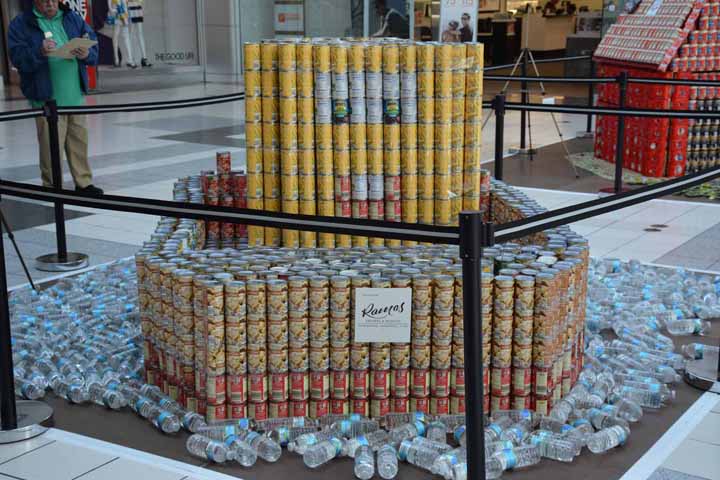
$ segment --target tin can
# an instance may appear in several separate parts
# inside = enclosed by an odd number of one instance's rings
[[[430,414],[430,399],[427,395],[426,397],[412,397],[408,400],[410,400],[410,404],[409,408],[411,412],[421,412],[426,414]]]
[[[274,402],[272,401],[268,403],[268,414],[269,418],[287,418],[289,415],[289,402],[285,401],[279,402]]]
[[[355,399],[367,399],[370,395],[370,374],[368,370],[350,370],[350,396]]]
[[[390,394],[391,378],[391,371],[383,371],[373,370],[370,374],[370,386],[371,384],[370,395],[372,399],[384,399],[389,398]]]
[[[435,44],[431,43],[417,44],[417,71],[428,71],[432,72],[435,68]]]
[[[449,397],[430,397],[430,415],[448,415],[450,412],[450,401]]]
[[[313,400],[325,400],[329,398],[330,394],[330,377],[328,371],[310,371],[309,386],[310,398]]]
[[[244,58],[244,71],[258,71],[262,68],[261,59],[261,48],[260,43],[254,43],[248,42],[243,45]]]
[[[280,43],[278,47],[278,68],[281,72],[284,71],[290,71],[294,72],[297,68],[296,53],[296,44],[288,42],[286,43]]]
[[[310,347],[309,352],[309,366],[310,370],[314,372],[318,372],[327,371],[329,368],[329,358],[330,354],[329,347]]]
[[[329,44],[313,44],[314,69],[318,72],[330,72],[331,68],[331,52]]]
[[[350,411],[350,401],[347,399],[330,399],[330,415],[348,415]]]
[[[493,412],[504,410],[508,410],[510,407],[510,396],[498,396],[492,395],[490,401],[490,411]]]
[[[373,398],[370,402],[370,414],[371,418],[380,418],[387,414],[391,412],[391,402],[390,398],[382,398],[384,399]]]
[[[248,403],[248,418],[251,418],[255,420],[266,420],[268,417],[268,405],[267,401],[263,402],[252,402]]]
[[[330,368],[333,370],[348,370],[350,367],[350,347],[332,347],[330,350]]]
[[[350,400],[350,408],[352,414],[360,415],[366,417],[370,417],[370,400],[366,399],[356,399],[354,398]]]
[[[451,370],[440,370],[434,369],[430,371],[430,395],[434,397],[445,397],[450,395],[451,387],[450,388],[451,378]]]
[[[241,404],[229,404],[228,407],[229,408],[228,417],[230,419],[242,419],[247,418],[247,403]],[[189,408],[187,409],[193,411]]]
[[[373,370],[389,370],[390,368],[391,347],[387,344],[373,344],[370,349],[370,368]]]
[[[227,417],[227,406],[224,404],[217,405],[213,405],[207,404],[206,417],[207,421],[211,422],[225,420]]]
[[[350,390],[350,378],[346,369],[341,371],[332,371],[330,374],[330,394],[332,399],[341,399],[343,400],[349,398]]]
[[[220,375],[216,376],[207,376],[205,391],[206,392],[208,405],[220,405],[226,403],[226,375]]]
[[[423,398],[430,395],[430,390],[431,376],[429,370],[415,369],[410,369],[410,396],[417,398]]]
[[[390,399],[391,403],[391,413],[410,413],[410,398],[400,398],[394,397]]]
[[[309,417],[309,405],[308,401],[289,401],[290,416],[299,417]]]
[[[370,348],[368,344],[357,344],[355,343],[351,345],[351,368],[354,370],[367,370],[370,366]]]
[[[269,390],[269,400],[272,402],[283,402],[288,400],[289,396],[289,378],[287,373],[271,373],[268,378]]]
[[[247,377],[244,375],[227,375],[226,386],[227,390],[226,394],[228,403],[233,404],[245,404],[247,401]]]
[[[289,376],[289,399],[293,401],[306,401],[309,397],[309,374],[306,372],[291,372]]]
[[[249,374],[247,378],[248,392],[248,398],[250,402],[255,403],[267,401],[268,397],[268,378],[264,372],[259,374]]]
[[[296,84],[298,100],[306,100],[314,98],[314,74],[312,70],[299,70],[296,74]]]

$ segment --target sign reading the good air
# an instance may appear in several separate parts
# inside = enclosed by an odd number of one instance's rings
[[[370,342],[393,343],[409,343],[411,336],[411,323],[412,289],[408,288],[356,288],[354,341],[360,343]]]

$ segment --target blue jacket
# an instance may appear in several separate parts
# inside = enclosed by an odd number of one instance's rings
[[[44,33],[40,28],[35,14],[29,9],[15,18],[10,24],[8,34],[8,44],[11,62],[18,69],[21,79],[21,90],[27,99],[37,101],[50,100],[53,96],[48,60],[41,52],[41,47],[44,40]],[[61,3],[60,8],[64,11],[63,26],[70,40],[87,34],[90,39],[97,40],[96,35],[88,24],[83,20],[81,16]],[[78,70],[82,91],[88,93],[88,81],[87,66],[97,65],[98,59],[98,46],[96,45],[90,49],[88,57],[84,60],[78,59]]]

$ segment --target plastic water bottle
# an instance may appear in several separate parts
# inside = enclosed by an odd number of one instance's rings
[[[217,463],[222,463],[233,459],[231,451],[223,444],[219,442],[197,434],[194,434],[189,437],[186,443],[186,447],[189,453],[199,458],[205,459]]]
[[[373,432],[346,440],[343,445],[343,455],[354,458],[358,448],[362,446],[369,446],[372,451],[377,451],[382,446],[388,442],[388,433],[384,430],[380,429]]]
[[[704,321],[700,319],[678,319],[673,321],[669,321],[666,326],[669,333],[676,336],[689,335],[704,335],[711,329],[711,325],[709,321]]]
[[[289,427],[281,426],[267,432],[266,435],[281,446],[286,446],[300,436],[307,433],[312,433],[317,431],[317,428],[313,426],[293,427]]]
[[[201,428],[207,425],[204,418],[200,415],[195,412],[186,412],[181,419],[182,426],[188,431],[192,433],[197,432]]]
[[[17,395],[29,400],[37,400],[43,398],[45,394],[45,390],[40,388],[36,384],[29,381],[23,378],[15,378],[15,391]]]
[[[403,440],[398,451],[398,458],[401,460],[428,471],[431,471],[433,465],[435,460],[440,454],[435,450],[418,443],[414,443],[411,439],[407,439]]]
[[[89,396],[87,391],[81,383],[73,383],[62,380],[58,380],[53,388],[54,392],[59,396],[72,403],[77,404],[85,403],[89,401]]]
[[[175,415],[168,411],[161,408],[150,400],[142,398],[139,405],[136,404],[137,411],[143,417],[149,420],[152,424],[165,433],[177,433],[180,429],[180,421]]]
[[[466,419],[465,414],[448,414],[446,415],[440,415],[435,417],[434,420],[435,421],[442,423],[446,426],[446,433],[453,433],[459,426],[465,425]]]
[[[522,446],[512,449],[505,449],[493,454],[493,458],[497,458],[502,466],[503,470],[509,470],[523,468],[538,464],[540,462],[541,458],[538,448],[535,446]]]
[[[245,467],[251,467],[257,462],[257,453],[254,448],[244,441],[240,440],[237,436],[233,435],[225,439],[224,443],[230,451],[234,460],[242,466]]]
[[[511,441],[516,445],[520,445],[528,434],[529,430],[527,424],[520,422],[521,423],[516,423],[503,431],[500,437],[500,440],[505,441]]]
[[[364,419],[355,421],[349,420],[342,420],[331,425],[330,430],[338,436],[341,436],[347,438],[352,438],[357,436],[363,434],[378,430],[380,427],[378,422],[374,420]]]
[[[118,410],[126,406],[127,406],[127,401],[123,395],[119,392],[105,387],[96,376],[86,383],[90,401],[113,410]]]
[[[645,377],[652,377],[662,383],[677,383],[681,381],[681,377],[674,369],[667,367],[660,367],[654,371],[631,369],[624,370],[627,375]]]
[[[446,443],[447,437],[447,429],[446,425],[438,421],[434,421],[427,425],[425,434],[428,439],[440,442]]]
[[[382,425],[388,430],[392,430],[393,428],[417,421],[425,422],[429,421],[428,416],[422,412],[413,412],[411,413],[389,413],[383,416],[381,420]]]
[[[441,476],[448,480],[452,480],[453,476],[453,467],[459,463],[467,462],[467,452],[464,447],[460,447],[439,455],[435,460],[431,468],[431,473]]]
[[[334,437],[327,440],[323,441],[307,449],[303,456],[303,460],[306,466],[310,468],[316,468],[330,461],[342,453],[342,441],[339,439]]]
[[[675,390],[670,390],[670,395],[664,395],[658,390],[650,390],[633,388],[633,387],[622,386],[616,390],[609,400],[612,405],[622,398],[628,399],[634,401],[644,408],[651,408],[656,409],[661,407],[668,401],[673,401],[675,397]]]
[[[526,409],[521,410],[499,410],[492,413],[493,420],[508,418],[514,423],[521,423],[519,422],[527,423],[529,427],[534,427],[538,425],[540,420],[540,416],[534,412]]]
[[[283,418],[274,418],[263,420],[255,421],[255,426],[251,429],[258,430],[267,431],[276,429],[280,427],[292,428],[297,427],[316,427],[317,425],[314,420],[306,417],[287,417]]]
[[[332,424],[342,420],[359,421],[367,418],[359,414],[352,414],[348,415],[342,414],[330,414],[319,418],[315,420],[316,423],[319,428],[323,429],[332,425]]]
[[[485,464],[485,475],[487,480],[492,480],[500,478],[504,470],[503,465],[499,459],[494,456],[493,457],[487,458]],[[462,462],[457,464],[453,468],[453,480],[468,480],[467,471],[467,462]]]
[[[634,401],[623,398],[620,398],[614,405],[604,405],[600,408],[609,414],[633,423],[637,422],[642,418],[643,412],[642,407]]]
[[[539,452],[542,457],[564,462],[572,462],[575,456],[580,454],[576,444],[570,441],[556,435],[549,431],[539,430],[532,433],[527,439],[527,443],[537,447]]]
[[[276,462],[280,457],[282,453],[282,447],[270,438],[253,431],[242,431],[238,436],[239,439],[245,442],[253,448],[257,454],[258,457],[270,463]]]
[[[377,451],[377,469],[380,477],[386,480],[390,480],[395,478],[398,472],[398,459],[396,450],[391,444],[385,444]]]
[[[628,422],[624,419],[613,416],[607,411],[598,409],[591,409],[586,412],[586,417],[597,430],[599,430],[617,425],[629,428]]]
[[[354,473],[357,478],[363,480],[369,480],[375,475],[375,463],[374,454],[370,447],[366,445],[358,447],[354,460]]]
[[[690,343],[681,347],[681,349],[686,358],[693,360],[699,360],[703,359],[706,354],[710,352],[714,352],[717,353],[720,349],[718,346],[706,345],[698,343]]]
[[[288,444],[288,450],[297,454],[302,455],[307,451],[307,449],[324,441],[334,437],[334,434],[328,431],[322,431],[320,432],[304,434]]]
[[[587,445],[589,450],[594,453],[602,453],[625,443],[630,433],[629,429],[621,426],[613,426],[599,431],[592,435],[588,441]]]
[[[572,396],[568,396],[561,399],[552,409],[549,414],[549,417],[557,421],[562,423],[566,423],[571,413],[575,410],[576,406],[576,399]]]
[[[389,431],[390,442],[394,445],[400,445],[404,440],[413,438],[419,436],[423,436],[426,428],[424,422],[417,420],[414,422],[399,426]]]
[[[453,448],[445,442],[440,442],[429,439],[425,437],[416,437],[411,440],[414,444],[422,446],[422,447],[431,449],[439,453],[445,453]]]

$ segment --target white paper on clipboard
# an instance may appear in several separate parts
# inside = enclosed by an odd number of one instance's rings
[[[47,54],[48,56],[66,59],[71,59],[75,57],[71,53],[74,49],[83,47],[88,49],[98,44],[98,41],[85,38],[74,38],[60,47],[52,51]]]

